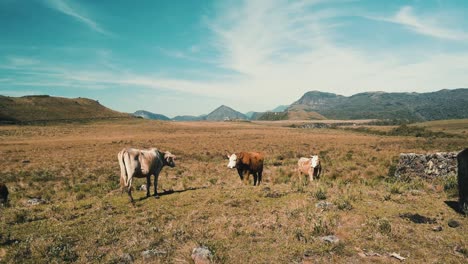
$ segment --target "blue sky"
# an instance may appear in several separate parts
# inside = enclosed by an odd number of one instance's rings
[[[36,0],[0,0],[0,94],[14,96],[41,94],[69,97],[87,97],[99,100],[104,105],[119,111],[130,112],[142,109],[171,116],[186,114],[206,114],[223,103],[243,112],[268,110],[282,104],[291,104],[307,91],[317,90],[347,95],[368,91],[407,92],[425,92],[468,86],[468,0],[398,0],[386,1],[364,0],[304,0],[292,1],[276,0],[220,1],[216,0],[178,1]]]

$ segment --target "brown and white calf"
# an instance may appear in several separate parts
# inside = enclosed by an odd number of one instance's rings
[[[314,155],[309,158],[301,157],[298,161],[298,171],[300,180],[302,183],[302,175],[304,174],[309,176],[309,181],[313,181],[314,177],[319,178],[321,173],[321,163],[319,157],[320,156]]]
[[[120,181],[122,192],[127,188],[127,192],[130,198],[131,202],[133,202],[133,198],[131,192],[133,178],[147,178],[146,189],[148,198],[150,195],[150,179],[151,175],[155,175],[154,184],[154,196],[158,198],[157,192],[158,178],[161,171],[164,166],[175,167],[175,162],[176,156],[167,151],[166,152],[162,152],[155,148],[141,150],[133,148],[125,148],[118,153],[118,159],[121,171]]]

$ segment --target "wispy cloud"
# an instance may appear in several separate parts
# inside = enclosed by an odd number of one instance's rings
[[[426,16],[425,17],[415,14],[413,8],[410,6],[404,6],[392,17],[368,17],[368,18],[402,25],[411,30],[415,32],[420,34],[437,38],[442,39],[462,41],[468,40],[468,33],[461,31],[457,31],[452,28],[443,27],[444,23],[439,16],[439,20],[435,20],[433,15],[432,17]]]
[[[39,60],[31,58],[26,57],[9,56],[7,59],[9,63],[8,64],[13,67],[20,66],[34,65],[39,63]]]
[[[111,34],[105,30],[95,21],[91,18],[80,12],[75,8],[72,7],[71,2],[72,1],[60,0],[44,0],[44,3],[49,7],[69,16],[86,25],[96,32],[107,35]],[[76,3],[74,3],[73,6],[76,6]]]

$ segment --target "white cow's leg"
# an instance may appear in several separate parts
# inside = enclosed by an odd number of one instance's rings
[[[145,178],[147,179],[146,188],[147,191],[146,196],[149,197],[150,197],[150,191],[151,179],[151,175],[149,175]]]
[[[130,201],[133,202],[134,200],[132,196],[132,184],[133,178],[131,175],[128,180],[128,194],[130,198]]]
[[[158,193],[157,195],[158,181],[159,173],[157,173],[155,174],[154,185],[154,196],[155,198],[159,198]]]

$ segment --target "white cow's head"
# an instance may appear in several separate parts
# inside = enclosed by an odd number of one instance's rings
[[[164,154],[164,160],[165,165],[167,165],[171,167],[175,167],[175,162],[176,156],[172,154],[168,151],[167,150]]]
[[[312,168],[316,168],[318,165],[319,161],[319,157],[317,155],[313,155],[312,157],[311,155],[311,166]]]
[[[229,163],[228,163],[227,167],[231,169],[236,167],[237,160],[237,156],[235,153],[231,155],[227,155],[228,159],[229,159]]]

